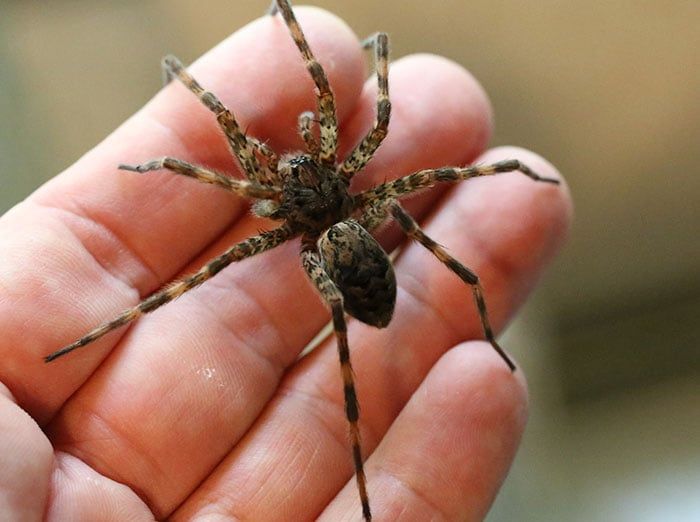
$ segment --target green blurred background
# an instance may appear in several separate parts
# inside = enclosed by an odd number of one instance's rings
[[[343,17],[361,37],[381,29],[391,34],[393,57],[426,51],[444,55],[468,67],[488,90],[496,110],[497,130],[493,144],[519,144],[541,153],[559,167],[571,185],[577,207],[570,243],[520,317],[502,339],[526,368],[532,392],[532,416],[520,454],[488,521],[700,521],[700,121],[700,1],[477,1],[451,0],[427,2],[353,0],[315,2]],[[267,0],[52,1],[0,1],[0,212],[8,209],[44,181],[68,166],[150,98],[160,88],[159,58],[170,51],[188,62],[267,9]]]

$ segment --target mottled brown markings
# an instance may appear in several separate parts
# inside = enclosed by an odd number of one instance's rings
[[[171,291],[168,293],[161,293],[150,296],[138,305],[137,310],[141,313],[148,313],[158,308],[166,303],[171,299],[169,296],[173,292]]]
[[[279,163],[279,156],[265,143],[256,138],[250,136],[246,136],[246,139],[252,150],[256,152],[265,159],[266,165],[266,169],[261,169],[257,180],[264,185],[279,185],[282,181],[279,175],[278,169]]]
[[[374,203],[366,207],[361,215],[357,219],[361,226],[366,230],[371,231],[375,229],[385,221],[387,217],[387,211],[389,204],[394,200],[375,200]]]
[[[341,164],[337,165],[338,129],[335,100],[325,72],[313,54],[287,0],[275,0],[269,14],[281,13],[316,88],[318,115],[308,112],[300,114],[297,127],[307,152],[279,156],[261,140],[244,135],[233,115],[213,93],[205,90],[186,70],[177,58],[170,56],[163,59],[163,70],[166,81],[177,78],[214,114],[248,180],[237,180],[169,156],[135,166],[121,165],[121,169],[142,172],[163,169],[254,199],[253,212],[257,215],[281,221],[281,227],[238,243],[191,275],[168,285],[136,305],[97,327],[73,343],[47,356],[45,360],[49,362],[77,348],[88,345],[111,331],[155,310],[208,280],[232,263],[273,248],[299,235],[302,243],[301,260],[308,276],[331,310],[338,350],[355,475],[365,521],[372,519],[365,478],[359,428],[359,402],[356,395],[348,342],[345,312],[370,325],[384,328],[392,317],[396,295],[395,274],[387,255],[367,231],[375,228],[388,217],[394,218],[409,237],[419,242],[471,287],[485,336],[511,369],[516,368],[495,341],[478,277],[423,232],[395,200],[440,182],[455,182],[479,176],[518,171],[536,181],[557,184],[558,180],[541,177],[517,160],[503,160],[487,166],[445,167],[418,171],[354,195],[348,192],[349,180],[369,162],[387,134],[391,112],[389,97],[388,66],[389,45],[386,33],[377,33],[363,42],[364,47],[374,49],[378,88],[376,118],[372,128]],[[319,139],[314,136],[314,123],[318,124]]]
[[[451,182],[465,180],[475,177],[488,176],[496,174],[518,171],[536,181],[554,184],[559,184],[559,180],[540,176],[518,160],[508,160],[498,162],[492,165],[477,165],[466,167],[446,167],[422,170],[372,188],[356,196],[356,205],[360,208],[372,203],[373,200],[397,199],[414,192],[429,188],[440,182]]]
[[[299,25],[288,1],[277,1],[277,8],[269,11],[274,14],[279,10],[288,27],[292,38],[303,57],[305,65],[317,88],[318,106],[320,129],[320,148],[319,159],[321,163],[330,167],[335,167],[338,138],[338,123],[335,102],[325,71],[314,56]]]
[[[275,219],[286,220],[293,229],[316,237],[329,227],[349,216],[353,210],[354,202],[353,196],[349,194],[347,181],[336,175],[335,171],[316,161],[309,155],[299,155],[288,160],[284,170],[286,177],[285,183],[282,188],[282,192],[278,209],[269,216]]]
[[[302,264],[309,278],[314,284],[324,300],[331,310],[334,331],[336,338],[343,385],[346,417],[348,421],[356,480],[363,508],[363,513],[366,520],[371,520],[371,516],[362,456],[359,426],[359,407],[354,382],[354,377],[347,338],[347,328],[344,315],[343,296],[340,290],[331,277],[326,271],[321,256],[318,252],[306,248],[301,252]],[[312,249],[312,244],[308,239],[302,243]]]
[[[175,158],[167,157],[134,166],[123,164],[119,164],[118,169],[143,173],[163,169],[169,170],[177,174],[193,178],[201,182],[218,186],[244,197],[262,199],[277,199],[281,192],[280,188],[261,185],[257,183],[231,178],[204,168]]]
[[[340,174],[349,179],[357,172],[365,167],[381,144],[387,134],[391,111],[391,104],[389,100],[388,79],[388,56],[389,52],[388,37],[386,33],[378,33],[363,41],[363,48],[375,48],[375,65],[378,83],[377,112],[373,127],[365,136],[360,143],[349,155],[339,168]]]
[[[201,86],[185,69],[182,63],[175,57],[170,55],[163,58],[162,65],[165,79],[178,78],[190,91],[194,93],[207,108],[215,114],[220,126],[226,136],[233,153],[247,177],[252,181],[261,181],[266,177],[261,172],[259,163],[232,113],[223,105],[213,93],[204,90]]]
[[[320,147],[313,133],[314,114],[308,111],[300,114],[298,120],[298,131],[310,155],[317,161],[319,161]]]
[[[316,60],[312,60],[307,63],[307,68],[312,77],[316,79],[316,83],[322,95],[328,92],[330,88],[327,79],[323,70],[320,64]]]
[[[381,328],[388,325],[393,314],[396,300],[396,281],[394,271],[388,256],[374,238],[356,220],[347,220],[331,227],[322,235],[318,242],[318,250],[321,255],[324,268],[343,294],[345,309],[349,314],[367,324]]]
[[[44,361],[49,362],[61,356],[98,339],[116,328],[123,326],[144,314],[155,310],[208,280],[225,267],[232,263],[275,247],[297,235],[285,225],[283,226],[250,238],[231,247],[221,255],[211,260],[198,271],[192,275],[170,284],[163,289],[153,294],[134,307],[126,310],[120,314],[119,318],[102,324],[75,342],[46,357]]]

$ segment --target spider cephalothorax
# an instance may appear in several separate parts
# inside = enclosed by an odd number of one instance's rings
[[[372,520],[364,471],[358,423],[359,411],[347,338],[345,312],[372,326],[385,327],[391,319],[396,299],[396,280],[389,257],[369,232],[388,219],[395,220],[408,237],[419,242],[472,289],[485,336],[512,371],[516,367],[497,343],[488,320],[487,309],[478,276],[448,253],[426,234],[398,202],[401,197],[442,182],[452,182],[517,170],[534,180],[557,184],[558,180],[541,177],[517,160],[507,160],[484,166],[450,167],[422,170],[353,195],[347,191],[351,178],[369,162],[387,134],[391,109],[388,86],[388,36],[380,32],[363,42],[363,47],[374,50],[378,83],[377,114],[373,127],[341,163],[337,161],[338,127],[335,100],[324,70],[313,55],[297,22],[288,0],[274,0],[269,14],[281,14],[316,86],[317,113],[305,112],[299,116],[299,131],[307,149],[305,153],[280,157],[264,143],[242,132],[234,116],[213,93],[204,90],[175,57],[169,56],[162,61],[166,79],[177,78],[213,112],[247,180],[237,179],[170,157],[149,161],[136,166],[120,165],[121,169],[143,173],[163,169],[207,183],[254,200],[253,212],[282,222],[280,226],[234,245],[191,275],[174,282],[86,334],[79,340],[45,357],[48,362],[89,343],[145,314],[153,311],[208,280],[230,264],[274,248],[291,239],[301,236],[301,262],[309,278],[331,310],[333,325],[337,341],[354,468],[365,520]]]
[[[324,166],[309,155],[298,155],[280,164],[280,176],[282,180],[282,193],[277,210],[268,216],[274,219],[285,220],[291,229],[306,234],[319,234],[332,225],[349,217],[353,209],[353,199],[348,190],[348,182],[343,178],[338,177],[334,170]]]

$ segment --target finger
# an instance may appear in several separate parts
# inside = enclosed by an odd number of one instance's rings
[[[527,414],[527,394],[522,373],[512,374],[501,361],[493,357],[492,346],[482,342],[467,342],[449,350],[436,364],[406,405],[366,464],[374,509],[373,516],[378,520],[458,520],[467,522],[483,520],[511,464],[525,425]],[[351,480],[324,511],[320,519],[332,521],[358,520],[362,517],[355,485]]]
[[[0,512],[6,520],[40,520],[46,508],[49,489],[49,484],[53,463],[53,453],[50,443],[34,420],[16,404],[9,390],[0,382]]]
[[[416,54],[391,62],[389,83],[392,112],[387,136],[367,166],[353,181],[352,191],[358,192],[378,183],[406,174],[398,160],[412,158],[426,168],[444,166],[446,161],[461,164],[474,160],[485,149],[492,134],[492,110],[488,97],[476,79],[461,66],[443,57],[427,54]],[[366,82],[357,107],[343,128],[343,151],[351,150],[372,125],[376,115],[377,80],[371,78]]]
[[[0,249],[3,253],[0,283],[11,290],[0,299],[0,329],[4,334],[0,352],[4,362],[0,374],[23,406],[39,419],[45,419],[82,383],[118,338],[117,334],[101,343],[103,350],[91,349],[58,370],[42,363],[42,356],[54,351],[163,284],[235,221],[246,206],[240,198],[168,173],[145,175],[116,171],[118,163],[143,161],[168,154],[230,172],[234,162],[213,115],[185,88],[175,81],[111,136],[67,170],[8,213],[0,223]],[[242,127],[284,148],[298,142],[295,130],[297,113],[314,106],[313,85],[282,21],[266,16],[250,24],[201,58],[192,68],[193,74],[235,111]],[[328,72],[336,92],[341,116],[346,116],[356,101],[363,81],[363,62],[360,48],[352,31],[336,17],[317,9],[299,9],[299,17]]]
[[[192,491],[245,433],[279,385],[282,374],[301,349],[328,320],[328,314],[299,265],[297,244],[290,244],[219,274],[217,278],[135,325],[114,354],[72,398],[50,428],[55,440],[63,450],[77,455],[106,474],[137,489],[160,516],[168,513]],[[443,60],[429,60],[421,57],[397,62],[392,78],[394,102],[400,109],[395,120],[398,128],[405,124],[416,130],[412,140],[423,142],[455,140],[457,146],[465,135],[484,133],[472,126],[488,119],[483,117],[465,117],[455,139],[453,132],[457,125],[435,126],[431,111],[410,111],[406,103],[414,103],[415,92],[425,93],[435,85],[421,80],[427,67],[434,76],[455,83],[456,99],[469,106],[475,98],[469,91],[476,84],[463,70]],[[429,162],[461,162],[463,152],[455,147],[439,146],[440,158],[404,155],[401,141],[387,144],[386,157],[394,157],[396,174],[408,172]],[[254,232],[260,221],[245,217],[211,249],[216,251]],[[468,109],[453,101],[455,117],[478,113],[479,109]],[[363,103],[373,107],[375,99],[363,97]]]
[[[417,54],[391,63],[389,84],[393,110],[387,136],[367,167],[353,179],[352,190],[357,192],[420,169],[469,164],[485,150],[492,133],[492,110],[489,99],[478,81],[461,66],[442,57],[426,54]],[[342,142],[350,150],[371,126],[374,118],[377,90],[376,80],[371,79],[365,84],[358,110],[354,112],[345,128],[350,136]],[[449,186],[442,185],[407,199],[404,204],[416,217],[424,216]],[[387,251],[392,251],[403,237],[395,226],[378,230],[377,234]]]
[[[258,520],[273,519],[283,513],[291,519],[305,519],[319,513],[353,474],[346,433],[347,427],[335,342],[332,338],[290,371],[281,384],[279,391],[243,440],[180,510],[176,518],[184,520],[206,512]],[[468,289],[418,245],[409,245],[397,262],[398,298],[393,321],[386,329],[377,330],[352,320],[348,334],[361,411],[360,419],[365,456],[369,455],[434,364],[448,348],[465,339],[481,339],[481,326]],[[497,331],[515,310],[564,239],[570,216],[570,202],[567,189],[533,182],[513,174],[462,184],[455,189],[427,222],[425,231],[449,248],[450,252],[473,268],[481,277]],[[516,156],[543,175],[559,177],[554,168],[536,155],[519,149],[497,149],[481,160]],[[494,361],[504,362],[493,352]],[[482,220],[484,225],[470,227]]]
[[[51,492],[48,506],[42,519],[48,522],[61,522],[69,520],[99,520],[103,522],[152,521],[156,519],[137,494],[126,486],[101,475],[78,459],[66,453],[58,452],[55,459],[55,464],[51,478]]]

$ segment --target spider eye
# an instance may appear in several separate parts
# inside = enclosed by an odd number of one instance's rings
[[[306,164],[313,163],[313,159],[310,157],[306,155],[300,155],[291,159],[289,162],[292,167],[301,167],[305,165]]]

